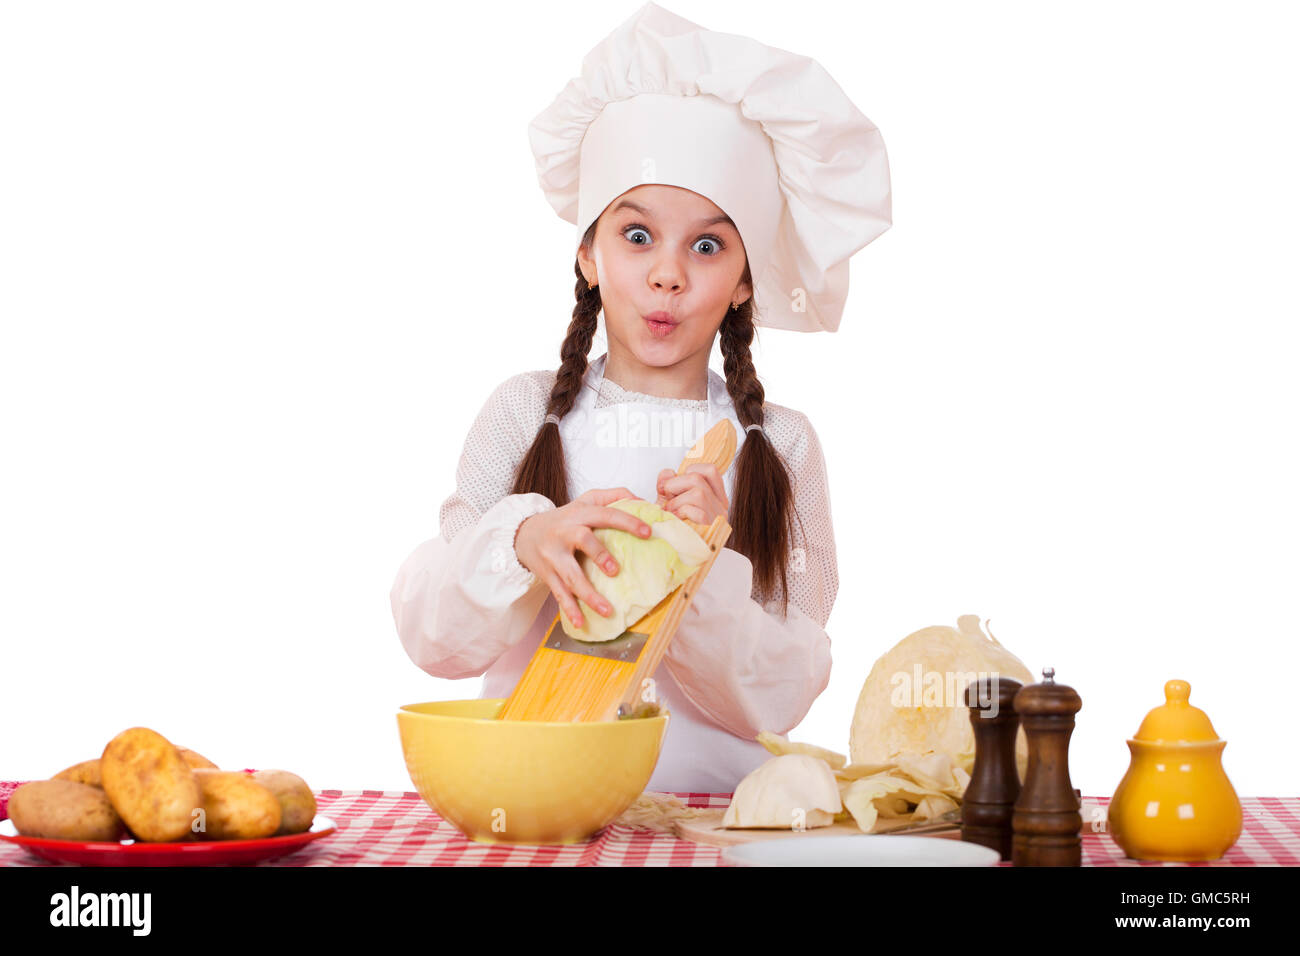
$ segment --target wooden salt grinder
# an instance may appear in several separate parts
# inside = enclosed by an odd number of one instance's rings
[[[1068,768],[1068,743],[1075,724],[1074,716],[1081,708],[1081,699],[1074,689],[1054,682],[1054,668],[1043,669],[1044,682],[1023,687],[1014,697],[1014,707],[1025,729],[1028,747],[1028,764],[1024,783],[1014,807],[1012,861],[1014,866],[1081,866],[1081,820],[1079,798],[1071,785]]]
[[[996,676],[982,678],[971,683],[966,689],[966,703],[969,708],[975,743],[975,754],[971,778],[963,795],[961,821],[961,839],[997,850],[1004,861],[1012,858],[1012,815],[1021,787],[1015,756],[1015,745],[1020,721],[1014,707],[1014,698],[1022,686],[1017,680]]]

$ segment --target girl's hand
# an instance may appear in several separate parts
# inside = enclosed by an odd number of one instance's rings
[[[729,506],[722,478],[715,465],[696,463],[690,465],[684,474],[678,476],[674,470],[665,469],[659,473],[657,485],[660,506],[681,518],[690,520],[706,526],[711,524],[717,516],[727,516]]]
[[[650,537],[650,526],[633,515],[607,505],[611,502],[636,496],[626,488],[591,489],[565,506],[530,516],[521,523],[516,531],[515,550],[519,562],[547,584],[562,610],[578,628],[585,626],[575,595],[606,618],[613,613],[613,607],[599,595],[585,575],[575,556],[576,551],[585,552],[610,578],[619,572],[617,564],[593,532],[593,528],[614,528],[634,534],[643,539]]]

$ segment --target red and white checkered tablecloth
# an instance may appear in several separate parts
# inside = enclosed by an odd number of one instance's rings
[[[490,845],[473,842],[432,811],[417,793],[397,791],[317,791],[318,812],[335,820],[339,831],[288,856],[261,865],[280,866],[718,866],[722,849],[686,841],[658,831],[612,824],[583,843],[566,846]],[[1128,859],[1104,830],[1108,798],[1082,797],[1084,866],[1300,866],[1300,797],[1242,797],[1244,822],[1242,836],[1220,861],[1191,864],[1143,862]],[[14,844],[0,841],[0,866],[50,865]],[[675,793],[690,807],[726,808],[731,794]],[[0,782],[0,819],[9,793],[18,784]]]

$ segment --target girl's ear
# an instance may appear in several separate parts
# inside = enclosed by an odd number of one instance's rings
[[[742,304],[752,296],[752,289],[749,283],[741,281],[738,285],[731,300],[738,306]]]
[[[577,261],[583,277],[589,285],[594,284],[598,279],[596,265],[587,245],[583,244],[579,248],[577,255]]]

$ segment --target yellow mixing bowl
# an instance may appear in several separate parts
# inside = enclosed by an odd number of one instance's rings
[[[429,806],[476,842],[569,844],[583,841],[622,814],[643,791],[657,763],[670,715],[599,722],[537,722],[494,719],[504,704],[503,697],[407,704],[396,715],[409,777]]]

